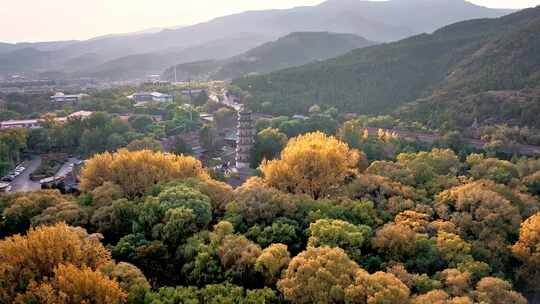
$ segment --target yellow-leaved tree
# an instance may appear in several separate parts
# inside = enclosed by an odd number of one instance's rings
[[[540,213],[538,213],[522,223],[519,236],[519,240],[512,246],[512,252],[516,258],[517,258],[524,264],[518,270],[518,277],[531,291],[536,292],[540,291],[540,287],[538,283],[540,279]]]
[[[36,303],[67,304],[90,303],[98,303],[119,304],[124,303],[127,299],[127,295],[116,281],[109,279],[109,277],[100,272],[84,266],[79,268],[71,264],[64,265],[60,264],[54,271],[54,277],[41,284],[31,283],[26,293],[17,297],[16,303]]]
[[[285,299],[293,303],[323,303],[394,304],[409,303],[410,289],[391,273],[379,272],[370,274],[349,258],[341,248],[319,247],[309,247],[292,259],[277,284],[277,288],[281,291]]]
[[[119,186],[127,197],[132,198],[143,195],[153,186],[160,182],[177,179],[196,178],[205,179],[209,178],[200,161],[190,156],[182,156],[147,150],[137,151],[130,151],[123,149],[115,153],[109,153],[97,154],[87,162],[81,173],[81,186],[83,190],[91,191],[107,182],[111,182]]]
[[[70,227],[61,223],[50,227],[41,226],[35,229],[30,229],[25,236],[17,235],[0,241],[0,303],[12,303],[17,295],[23,294],[31,283],[39,283],[46,278],[53,277],[56,269],[60,264],[69,264],[79,267],[88,267],[95,270],[110,261],[110,253],[99,241],[96,236],[88,235],[84,229]]]
[[[361,153],[356,150],[350,149],[348,145],[333,137],[320,132],[315,132],[299,136],[290,140],[281,154],[280,159],[263,162],[260,168],[266,181],[269,185],[285,192],[306,194],[316,199],[321,198],[331,193],[346,182],[347,178],[356,175]]]

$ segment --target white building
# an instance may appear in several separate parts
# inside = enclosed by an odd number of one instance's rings
[[[89,95],[85,94],[79,94],[67,95],[61,92],[57,92],[55,95],[51,96],[51,99],[56,102],[77,102],[84,98],[85,97]]]
[[[41,124],[39,119],[28,119],[24,120],[12,120],[0,122],[0,129],[10,129],[19,128],[32,129],[41,128]],[[59,123],[64,123],[70,118],[79,118],[84,119],[88,117],[93,114],[93,112],[87,111],[79,111],[71,114],[66,117],[62,117],[54,119]]]
[[[129,96],[126,97],[137,102],[145,102],[149,101],[160,102],[172,102],[174,99],[172,95],[162,93],[158,92],[139,92],[133,94]]]
[[[0,122],[0,129],[11,129],[18,128],[33,129],[40,128],[41,126],[38,119],[28,119],[26,120],[12,120]]]

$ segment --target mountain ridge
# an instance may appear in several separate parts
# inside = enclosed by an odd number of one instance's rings
[[[0,76],[20,72],[37,73],[46,71],[51,68],[58,70],[63,68],[63,63],[88,54],[94,54],[98,57],[96,61],[101,63],[136,54],[159,53],[171,49],[185,49],[243,33],[248,29],[253,34],[266,37],[268,42],[293,32],[317,32],[321,31],[356,34],[369,40],[382,42],[395,41],[416,34],[432,31],[449,23],[479,17],[493,17],[508,14],[508,10],[491,9],[474,5],[462,0],[447,0],[437,1],[437,5],[425,0],[394,0],[379,2],[352,0],[329,0],[318,5],[279,10],[252,11],[215,18],[206,22],[171,30],[167,29],[159,32],[134,35],[116,35],[87,40],[64,43],[53,43],[45,50],[53,53],[37,55],[47,57],[48,66],[38,59],[36,66],[14,65],[0,66]],[[21,62],[20,53],[4,51],[11,46],[0,45],[0,61]],[[216,59],[221,53],[217,50],[204,59]],[[25,47],[34,47],[42,52],[42,46],[38,44],[29,44]]]
[[[262,74],[289,67],[302,65],[311,62],[336,57],[354,49],[370,46],[376,44],[357,35],[351,34],[320,32],[294,32],[270,42],[265,43],[234,57],[219,61],[213,61],[213,65],[206,61],[200,62],[201,68],[198,74],[187,74],[184,67],[192,71],[195,63],[179,64],[164,71],[164,78],[171,80],[174,79],[174,67],[177,74],[196,79],[230,79],[249,74]]]
[[[540,82],[540,35],[540,6],[495,19],[480,19],[461,22],[441,28],[432,34],[422,34],[399,41],[356,50],[340,57],[321,62],[271,73],[267,75],[239,79],[233,82],[248,91],[254,96],[250,102],[255,109],[264,102],[271,102],[276,111],[285,113],[304,112],[313,104],[335,106],[344,111],[377,114],[394,112],[435,125],[444,121],[452,121],[461,126],[467,126],[477,119],[481,121],[510,121],[523,125],[538,127],[540,123],[530,116],[540,114],[537,90]],[[488,93],[495,91],[510,91],[514,94],[498,94]],[[486,102],[477,101],[486,96]],[[507,101],[501,96],[510,96]]]

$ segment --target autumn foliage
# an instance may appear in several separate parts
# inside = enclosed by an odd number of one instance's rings
[[[374,303],[386,303],[393,304],[406,303],[409,299],[410,289],[391,273],[378,272],[371,275],[352,261],[342,249],[325,247],[308,247],[308,249],[292,259],[282,278],[277,284],[278,288],[284,295],[286,299],[295,303],[357,303],[361,304]]]
[[[357,271],[360,269],[358,265],[350,259],[344,251],[338,248],[321,247],[315,248],[311,247],[292,259],[282,278],[277,285],[279,290],[284,294],[285,298],[296,303],[335,303],[344,301],[345,297],[345,290],[354,283]]]
[[[540,293],[537,283],[540,279],[540,205],[537,194],[540,159],[503,161],[478,155],[465,156],[448,149],[404,153],[374,160],[367,166],[364,154],[323,133],[309,133],[290,140],[278,159],[265,161],[260,168],[260,176],[253,176],[234,189],[224,182],[211,179],[199,161],[193,158],[143,150],[98,154],[88,161],[82,173],[83,190],[80,196],[64,195],[54,190],[0,195],[0,286],[0,303],[95,304],[105,303],[148,304],[189,303],[252,303],[467,304],[524,304],[527,300],[518,292],[524,292],[532,303]],[[354,146],[362,149],[374,144],[366,133]],[[400,143],[398,138],[386,138],[384,142],[397,148]],[[352,142],[358,129],[341,136]]]
[[[124,303],[127,298],[127,294],[122,290],[117,282],[109,279],[106,275],[85,266],[79,268],[71,264],[64,265],[60,264],[54,271],[54,275],[51,280],[47,280],[43,283],[39,285],[31,284],[27,292],[23,295],[17,297],[17,303],[43,303],[68,304],[91,303],[102,303],[119,304]]]
[[[136,151],[120,150],[115,153],[105,153],[95,155],[92,159],[88,160],[82,172],[81,181],[81,187],[85,190],[90,191],[102,185],[106,182],[111,182],[118,185],[128,197],[134,197],[142,195],[146,192],[153,186],[160,182],[177,179],[196,178],[206,179],[208,176],[204,170],[201,163],[193,157],[168,154],[148,150]]]
[[[360,156],[359,152],[349,149],[348,145],[334,138],[319,132],[304,135],[291,139],[282,152],[280,159],[264,162],[261,166],[261,170],[267,183],[276,188],[286,192],[307,194],[316,199],[326,196],[345,183],[347,178],[356,174]]]
[[[513,255],[523,262],[523,266],[518,269],[518,276],[530,289],[535,290],[540,289],[538,283],[540,279],[540,213],[538,213],[522,223],[519,236],[519,240],[513,245],[512,249]]]
[[[0,241],[0,302],[12,302],[17,295],[25,292],[24,288],[31,283],[38,283],[46,277],[53,277],[58,266],[62,264],[70,264],[76,267],[88,267],[92,269],[96,269],[110,260],[110,254],[95,236],[89,235],[81,228],[72,228],[64,224],[59,224],[49,227],[40,227],[29,230],[26,236],[16,235]]]

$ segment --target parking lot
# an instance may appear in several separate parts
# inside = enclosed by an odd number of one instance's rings
[[[30,160],[23,162],[20,166],[25,168],[14,180],[6,183],[10,183],[9,192],[25,192],[36,191],[41,189],[41,185],[39,181],[32,181],[29,176],[38,169],[41,163],[41,158],[38,156]],[[53,177],[64,177],[71,172],[76,164],[81,164],[82,160],[75,158],[69,158],[61,167],[58,171]]]
[[[41,189],[41,186],[39,182],[31,181],[30,178],[30,174],[34,172],[41,164],[41,157],[36,157],[31,160],[26,161],[21,165],[26,168],[24,171],[11,182],[11,192],[22,192],[35,191]]]

